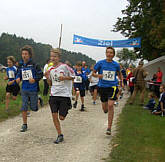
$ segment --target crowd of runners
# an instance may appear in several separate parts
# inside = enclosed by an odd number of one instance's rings
[[[114,112],[114,105],[118,105],[118,99],[122,98],[123,93],[122,90],[127,89],[127,81],[129,84],[129,89],[131,94],[133,94],[133,90],[132,85],[134,84],[133,79],[136,74],[133,77],[131,66],[126,70],[117,62],[113,60],[115,53],[115,49],[111,47],[107,47],[105,53],[105,59],[99,61],[94,65],[87,66],[85,61],[79,61],[73,66],[70,65],[69,60],[64,63],[60,62],[61,54],[60,48],[51,49],[50,53],[50,57],[47,62],[42,71],[40,66],[32,60],[33,50],[31,46],[27,45],[21,49],[21,53],[22,59],[17,66],[15,65],[16,59],[12,56],[7,57],[7,62],[8,66],[7,71],[7,75],[4,79],[8,81],[6,89],[6,110],[7,112],[11,94],[15,100],[20,90],[19,84],[22,82],[21,88],[22,104],[21,110],[22,114],[23,124],[20,130],[21,132],[25,132],[28,128],[27,121],[28,110],[29,106],[32,111],[38,111],[38,100],[39,82],[43,77],[44,84],[44,88],[43,95],[49,95],[49,103],[52,115],[54,125],[58,134],[57,139],[53,142],[57,144],[64,140],[64,137],[60,122],[60,120],[65,120],[68,113],[69,109],[73,108],[77,108],[78,102],[82,102],[81,103],[80,111],[84,112],[88,105],[85,105],[85,95],[90,93],[92,97],[92,102],[94,106],[99,95],[101,101],[103,112],[108,114],[108,123],[106,133],[107,135],[111,135],[111,129],[113,120]],[[131,101],[133,102],[133,98]]]

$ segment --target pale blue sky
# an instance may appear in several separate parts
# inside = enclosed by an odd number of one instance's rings
[[[65,49],[70,51],[81,52],[97,60],[105,58],[105,48],[77,45],[72,45],[73,34],[96,39],[102,39],[111,40],[126,39],[119,33],[115,33],[111,32],[113,26],[117,20],[117,17],[122,17],[121,10],[125,8],[127,4],[127,0],[27,0],[5,0],[1,1],[0,8],[0,34],[3,32],[7,32],[10,34],[14,34],[14,33],[18,36],[22,36],[26,38],[31,38],[35,40],[33,41],[40,42],[50,44],[54,47],[57,47],[58,45],[60,30],[60,24],[63,24],[63,31],[62,42],[61,47]]]

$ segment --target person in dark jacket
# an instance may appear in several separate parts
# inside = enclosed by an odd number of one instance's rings
[[[33,50],[31,46],[27,45],[25,45],[21,50],[22,59],[19,64],[18,73],[16,77],[16,82],[19,83],[22,81],[22,90],[21,94],[22,98],[22,105],[21,110],[22,112],[23,124],[20,131],[23,132],[27,131],[27,114],[29,102],[30,99],[30,107],[32,111],[38,111],[38,88],[39,81],[43,76],[43,74],[39,65],[35,64],[32,60]]]
[[[153,110],[154,110],[155,105],[156,103],[154,99],[154,95],[151,91],[148,95],[149,101],[148,102],[144,107],[144,109]]]

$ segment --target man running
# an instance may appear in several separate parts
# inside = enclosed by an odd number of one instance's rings
[[[111,135],[111,129],[114,113],[114,103],[117,98],[118,89],[117,84],[118,86],[118,81],[116,77],[117,75],[120,81],[121,79],[122,81],[122,76],[120,70],[120,65],[115,61],[113,59],[115,55],[115,51],[113,47],[107,47],[106,50],[106,59],[99,61],[98,61],[94,67],[93,76],[99,78],[99,82],[98,84],[101,102],[102,102],[102,108],[105,114],[106,113],[108,112],[108,127],[106,133],[107,135]],[[120,82],[120,85],[123,86],[123,82]],[[98,74],[95,73],[98,72]]]

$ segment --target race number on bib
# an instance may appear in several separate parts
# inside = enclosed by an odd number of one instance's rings
[[[75,76],[74,83],[82,83],[82,77],[80,76]]]
[[[15,78],[15,74],[14,71],[8,71],[9,76],[10,80],[11,78]]]
[[[111,81],[115,81],[115,71],[107,71],[103,70],[103,80]]]
[[[52,78],[52,85],[56,86],[59,85],[63,85],[64,83],[64,81],[60,81],[59,78],[60,74],[57,73],[56,72]]]
[[[22,72],[22,79],[25,80],[30,80],[28,79],[33,78],[32,71],[30,70],[25,70],[23,71]]]

